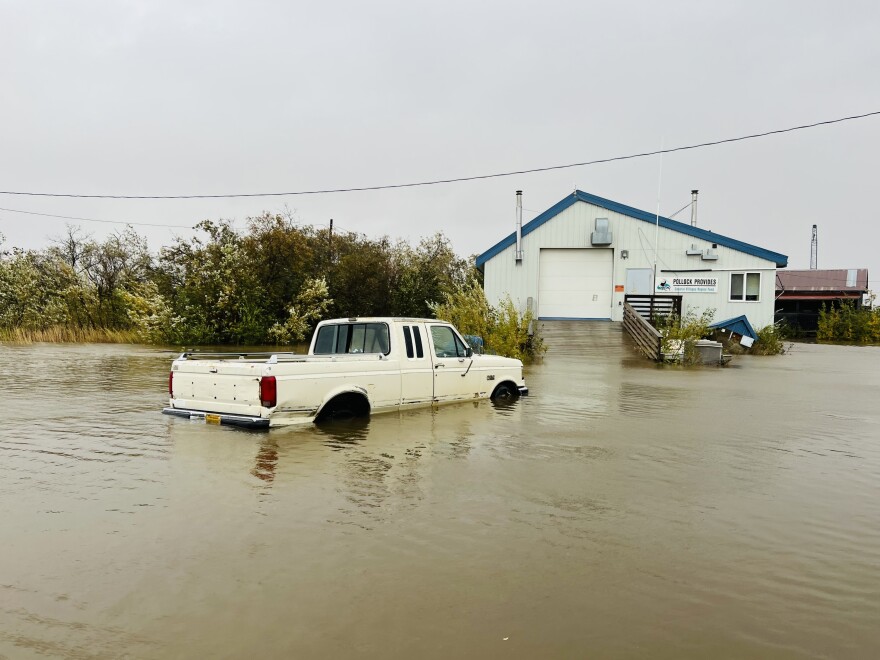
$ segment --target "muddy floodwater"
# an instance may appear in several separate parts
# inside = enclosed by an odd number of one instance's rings
[[[90,345],[0,346],[0,658],[569,658],[604,657],[717,658],[867,658],[880,656],[880,348],[797,345],[784,357],[737,357],[728,368],[658,368],[634,355],[618,323],[548,325],[549,351],[544,362],[525,371],[532,395],[506,407],[484,402],[376,416],[367,422],[250,432],[163,416],[171,354],[145,347]]]

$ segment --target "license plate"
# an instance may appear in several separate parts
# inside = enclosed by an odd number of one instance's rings
[[[205,414],[205,422],[209,424],[221,424],[221,419],[220,415],[210,414]]]

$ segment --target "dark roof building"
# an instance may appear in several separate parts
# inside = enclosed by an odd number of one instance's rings
[[[845,301],[851,301],[857,308],[862,306],[864,297],[869,292],[868,283],[868,269],[840,269],[816,270],[794,270],[776,271],[776,321],[784,320],[790,327],[808,334],[815,333],[817,329],[819,312],[823,305],[827,308],[838,306]]]

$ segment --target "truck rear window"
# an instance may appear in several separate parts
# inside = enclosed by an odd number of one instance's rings
[[[342,354],[375,353],[388,354],[390,350],[389,331],[388,326],[383,323],[348,323],[323,326],[319,329],[315,344],[314,354]]]

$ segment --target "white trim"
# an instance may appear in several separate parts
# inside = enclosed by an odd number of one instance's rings
[[[735,303],[761,303],[761,294],[762,272],[759,270],[742,270],[740,271],[730,271],[729,276],[728,302]],[[746,299],[748,287],[748,275],[756,275],[759,277],[758,284],[758,298],[754,300],[750,300]],[[736,275],[743,275],[742,290],[742,298],[732,298],[732,292],[733,288],[732,279]]]

